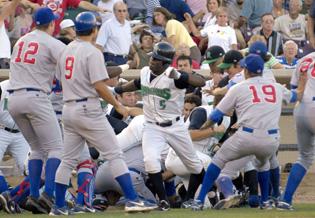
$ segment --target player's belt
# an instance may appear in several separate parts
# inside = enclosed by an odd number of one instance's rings
[[[55,111],[55,114],[58,115],[62,115],[62,111]]]
[[[171,126],[176,122],[180,120],[180,117],[179,116],[177,117],[172,121],[172,120],[164,122],[153,122],[147,121],[150,123],[154,123],[159,126],[163,127],[167,127]]]
[[[28,93],[30,91],[41,92],[42,90],[35,88],[22,88],[24,89],[12,90],[7,90],[9,94],[11,94],[15,92],[16,91],[22,90],[26,90]]]
[[[255,130],[251,128],[247,127],[244,127],[243,125],[242,130],[249,133],[254,133]],[[267,130],[267,132],[269,135],[273,134],[277,134],[279,130],[277,129],[269,129],[271,130]]]
[[[20,131],[19,130],[6,127],[4,125],[0,124],[0,129],[3,129],[8,132],[13,133],[19,133]]]

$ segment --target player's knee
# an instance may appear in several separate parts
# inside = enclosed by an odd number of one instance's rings
[[[32,160],[36,159],[44,161],[44,157],[46,156],[45,153],[38,150],[35,150],[31,151],[31,152],[29,156],[29,160]]]
[[[145,162],[145,169],[147,173],[153,174],[161,172],[161,163],[157,161],[149,161]]]
[[[307,171],[312,164],[314,160],[314,156],[312,155],[313,156],[307,155],[303,155],[305,156],[300,156],[297,161],[297,163],[301,164]]]
[[[52,149],[48,151],[48,159],[52,158],[61,159],[61,150],[59,149]]]

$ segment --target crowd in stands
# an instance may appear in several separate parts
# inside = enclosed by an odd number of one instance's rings
[[[95,0],[91,2],[80,0],[65,0],[61,1],[53,0],[21,0],[18,6],[12,7],[9,0],[0,0],[0,68],[9,68],[9,62],[12,48],[19,38],[32,30],[34,26],[32,19],[33,12],[40,7],[47,6],[59,15],[54,33],[54,37],[62,37],[74,28],[69,23],[72,16],[83,10],[94,11],[97,16],[100,28],[96,42],[96,46],[102,50],[106,62],[112,61],[118,65],[128,63],[130,68],[139,69],[147,65],[155,43],[161,40],[165,40],[171,43],[177,50],[177,57],[184,55],[192,57],[193,69],[208,69],[209,65],[202,65],[205,49],[215,45],[221,46],[227,52],[232,49],[245,51],[251,41],[263,41],[267,45],[269,53],[273,56],[274,62],[272,68],[294,68],[298,59],[313,51],[315,47],[314,26],[313,18],[315,11],[313,1],[309,0],[194,0],[141,0],[137,1],[129,0],[124,0],[125,3],[113,8],[114,4],[121,0]],[[175,59],[173,65],[177,67]]]

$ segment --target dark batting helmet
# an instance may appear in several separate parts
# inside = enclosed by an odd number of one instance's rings
[[[82,12],[77,15],[75,19],[75,28],[76,32],[82,32],[86,31],[91,30],[97,26],[97,23],[95,15],[91,12]]]
[[[173,58],[175,54],[175,48],[170,44],[166,42],[158,42],[154,47],[152,57],[155,59],[171,64],[173,60]]]

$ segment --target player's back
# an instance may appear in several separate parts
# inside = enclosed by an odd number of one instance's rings
[[[98,98],[98,94],[95,89],[93,84],[97,81],[103,80],[108,78],[107,72],[105,67],[102,53],[94,46],[89,42],[81,41],[83,40],[76,39],[67,46],[58,62],[57,73],[57,78],[61,79],[63,90],[63,97],[64,101],[76,100],[84,98]]]
[[[48,93],[51,91],[52,82],[55,74],[57,60],[65,47],[63,43],[55,39],[46,33],[39,30],[35,30],[20,38],[17,42],[14,47],[11,59],[10,74],[10,79],[11,89],[15,90],[25,88],[36,88]]]
[[[230,97],[227,100],[231,102],[227,104],[234,104],[240,126],[244,126],[249,127],[255,129],[271,129],[278,128],[279,118],[280,118],[283,95],[283,89],[281,85],[273,82],[269,79],[258,76],[259,77],[253,77],[242,82],[236,85],[230,89],[228,93]],[[227,101],[225,99],[224,103],[225,105]]]

